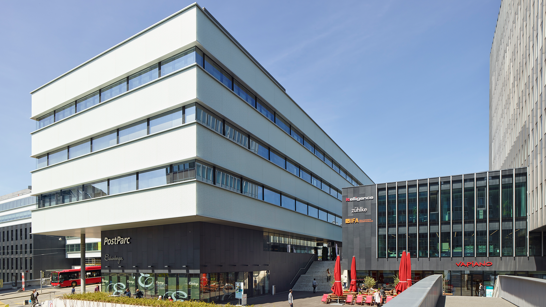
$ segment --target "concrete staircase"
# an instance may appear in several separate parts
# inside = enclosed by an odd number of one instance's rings
[[[313,291],[312,282],[316,278],[317,284],[316,292],[331,293],[331,283],[327,281],[327,276],[326,269],[330,268],[331,279],[333,280],[335,261],[314,261],[311,265],[306,274],[300,276],[293,288],[294,291]]]

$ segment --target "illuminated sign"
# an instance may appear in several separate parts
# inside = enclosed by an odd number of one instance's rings
[[[346,201],[349,202],[357,201],[368,200],[372,200],[375,198],[372,196],[367,196],[363,197],[358,197],[346,198]]]
[[[488,267],[492,266],[492,262],[477,262],[471,261],[473,262],[462,262],[456,263],[457,267],[463,266],[466,267],[480,267],[484,266]]]
[[[350,219],[345,219],[345,224],[350,224],[365,223],[369,223],[374,221],[371,219],[360,219],[360,220],[357,218],[348,218]]]

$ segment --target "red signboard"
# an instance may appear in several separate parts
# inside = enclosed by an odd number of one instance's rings
[[[492,266],[492,262],[475,262],[471,261],[473,262],[460,262],[455,264],[459,267],[461,266],[468,267],[481,267],[483,266],[488,267]]]

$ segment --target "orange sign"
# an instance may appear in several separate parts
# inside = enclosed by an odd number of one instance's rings
[[[371,219],[360,219],[360,220],[357,218],[351,218],[349,219],[345,219],[345,223],[348,224],[365,223],[373,222],[373,220]]]

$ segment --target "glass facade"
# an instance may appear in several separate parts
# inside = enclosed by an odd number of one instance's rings
[[[542,254],[542,237],[540,233],[527,236],[527,172],[525,168],[419,180],[377,185],[377,250],[377,258],[398,258],[404,250],[409,251],[412,257],[426,258],[443,257],[524,257]]]

